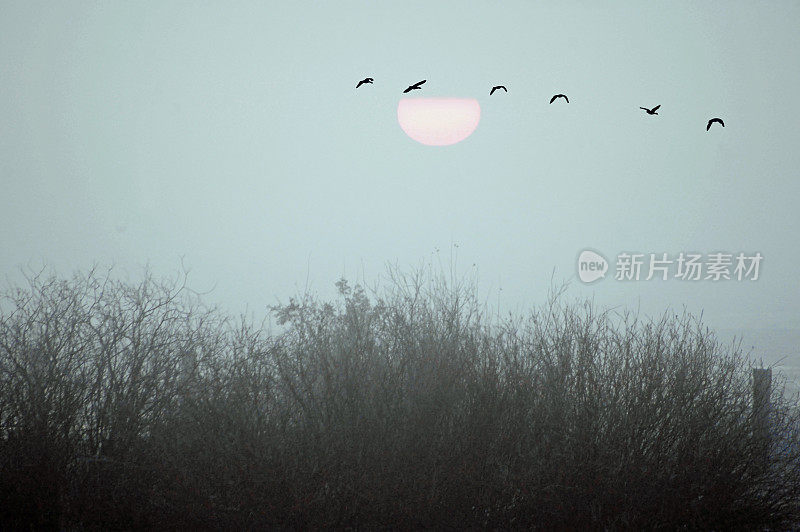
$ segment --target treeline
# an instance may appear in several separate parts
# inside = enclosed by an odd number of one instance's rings
[[[738,345],[722,345],[695,317],[668,313],[656,320],[598,310],[588,302],[565,303],[560,291],[525,316],[490,317],[471,286],[418,272],[407,276],[391,270],[391,285],[380,293],[339,281],[337,300],[324,303],[307,294],[271,309],[275,325],[226,316],[185,288],[185,279],[126,282],[92,271],[67,279],[51,274],[29,275],[26,285],[7,288],[0,299],[0,528],[119,529],[387,528],[620,529],[748,529],[789,527],[800,519],[800,421],[794,404],[774,388],[769,449],[753,430],[750,368]]]

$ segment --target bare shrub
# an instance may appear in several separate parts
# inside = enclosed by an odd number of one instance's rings
[[[185,276],[158,283],[148,273],[140,283],[123,282],[93,271],[67,280],[41,273],[29,275],[27,288],[8,288],[0,305],[0,515],[3,525],[79,528],[297,528],[402,527],[578,529],[700,528],[707,529],[786,527],[798,521],[800,493],[798,413],[780,386],[773,389],[768,453],[753,430],[750,364],[737,344],[722,345],[696,317],[667,313],[655,320],[598,309],[589,302],[566,303],[561,288],[526,316],[493,317],[469,283],[418,271],[408,276],[390,269],[388,288],[369,290],[340,280],[337,300],[323,303],[308,293],[271,308],[278,330],[208,308],[185,287]]]

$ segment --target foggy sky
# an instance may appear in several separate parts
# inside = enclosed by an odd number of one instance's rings
[[[560,2],[550,6],[529,2],[99,2],[25,2],[0,3],[0,273],[17,280],[20,267],[47,263],[65,275],[99,261],[135,278],[145,263],[164,276],[188,265],[191,285],[232,311],[264,312],[265,307],[309,287],[326,298],[339,277],[372,283],[391,262],[406,271],[425,263],[475,277],[487,299],[512,310],[542,304],[552,280],[570,280],[569,297],[593,297],[598,304],[661,314],[667,307],[701,313],[710,326],[749,335],[768,360],[791,354],[800,366],[799,187],[800,131],[792,102],[800,92],[798,2]],[[763,257],[758,281],[616,281],[612,274],[589,286],[575,278],[577,255],[589,247],[613,261],[618,253],[760,253]],[[473,136],[451,147],[427,147],[410,140],[397,125],[396,110],[403,88],[424,78],[429,81],[411,96],[476,97],[483,111]],[[726,127],[704,128],[711,117],[722,117]],[[555,93],[565,93],[571,102],[547,103]],[[659,116],[649,116],[638,108],[660,105]],[[368,75],[376,81],[356,90],[355,83]],[[489,97],[489,88],[500,83],[509,89]]]

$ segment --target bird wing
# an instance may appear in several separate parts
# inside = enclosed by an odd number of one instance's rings
[[[639,108],[646,111],[649,111],[649,109],[642,107]]]
[[[495,91],[497,88],[498,87],[493,87],[490,92],[490,95],[492,95]]]
[[[717,121],[723,126],[721,127],[725,127],[724,122],[723,123],[722,119],[717,119]]]
[[[363,79],[362,81],[359,81],[356,87],[357,88],[358,88],[364,83]]]
[[[661,106],[660,104],[658,105],[652,109],[653,112],[657,111]]]
[[[414,87],[410,86],[404,90],[403,93],[407,93],[411,91],[413,88]]]
[[[712,124],[713,120],[709,120],[707,124],[707,131],[709,130]]]
[[[425,80],[421,80],[423,81],[418,82],[412,86],[415,88],[421,88],[419,87],[427,81]]]
[[[501,88],[506,92],[508,92],[506,87],[504,86],[499,86],[499,88]]]
[[[551,104],[552,104],[558,96],[556,95],[555,95],[551,98],[550,103]]]
[[[567,102],[568,104],[569,102],[568,97],[565,95],[563,96],[564,98]]]

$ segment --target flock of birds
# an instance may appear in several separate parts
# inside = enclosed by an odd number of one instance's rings
[[[421,90],[423,85],[428,80],[423,80],[407,87],[403,92],[404,94],[416,90]],[[639,107],[649,115],[658,115],[658,109],[662,106],[659,104],[651,109],[644,107]],[[725,127],[723,120],[719,118],[711,118],[707,124],[706,130],[707,132],[714,123],[718,123],[723,127]],[[370,77],[366,77],[358,82],[356,86],[357,90],[362,84],[372,84],[375,80]],[[555,94],[550,100],[550,104],[553,104],[556,99],[562,98],[569,104],[569,100],[567,96],[563,94]],[[507,93],[508,91],[506,87],[502,85],[492,86],[490,92],[490,96],[494,94],[494,92],[501,89]]]

